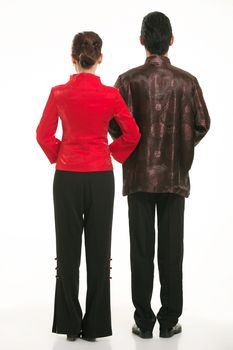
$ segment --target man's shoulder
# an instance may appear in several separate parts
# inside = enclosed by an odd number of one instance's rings
[[[130,69],[126,71],[121,74],[120,73],[120,78],[123,80],[132,79],[136,77],[141,74],[143,74],[146,70],[146,66],[144,63],[143,65],[137,66]]]
[[[189,72],[178,67],[173,65],[170,65],[170,69],[177,78],[186,79],[192,81],[190,82],[194,82],[197,81],[196,77]]]
[[[197,78],[193,75],[191,73],[171,64],[164,65],[162,71],[160,70],[156,70],[156,71],[151,69],[151,65],[144,64],[139,66],[132,68],[121,74],[120,75],[119,77],[122,82],[126,81],[131,81],[136,80],[141,76],[151,77],[150,76],[150,75],[155,76],[161,72],[164,76],[164,71],[167,71],[167,74],[171,76],[169,77],[172,79],[183,80],[187,82],[193,83],[197,82]]]

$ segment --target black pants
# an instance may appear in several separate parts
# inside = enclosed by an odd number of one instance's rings
[[[112,335],[111,324],[110,301],[110,258],[112,221],[114,194],[114,177],[112,171],[82,173],[56,170],[54,181],[54,200],[56,235],[57,261],[57,276],[55,298],[53,332],[65,334],[78,334],[82,332],[83,336],[90,337],[100,337]],[[84,318],[78,298],[79,286],[79,271],[83,230],[84,230],[85,240],[87,275],[87,284],[86,307]]]
[[[155,206],[157,206],[158,238],[158,264],[161,289],[160,288],[161,307],[157,315],[161,327],[172,327],[177,323],[178,319],[182,312],[183,295],[182,290],[182,272],[183,250],[183,229],[184,207],[184,198],[178,195],[167,193],[149,193],[139,192],[128,195],[130,233],[131,253],[132,293],[132,298],[135,308],[135,312],[134,316],[136,324],[143,330],[152,330],[156,321],[156,317],[151,307],[151,301],[153,289],[154,267],[155,237]]]

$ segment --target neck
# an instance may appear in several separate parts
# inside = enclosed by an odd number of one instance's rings
[[[97,64],[93,65],[91,68],[87,69],[84,68],[77,64],[75,64],[75,69],[77,73],[86,73],[93,74],[95,75],[97,67]]]
[[[146,57],[150,57],[151,56],[155,54],[150,53],[147,49],[146,51]],[[160,56],[163,56],[168,57],[168,52],[162,55],[158,55]]]

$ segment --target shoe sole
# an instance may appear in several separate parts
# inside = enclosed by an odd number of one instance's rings
[[[96,342],[96,338],[88,338],[82,337],[82,339],[88,342]]]
[[[79,337],[69,338],[67,336],[67,341],[72,342],[76,341],[78,338]]]
[[[134,331],[132,329],[132,333],[138,336],[143,339],[149,339],[153,338],[153,335],[150,333],[144,333],[144,334],[140,332]]]
[[[160,333],[160,337],[163,338],[169,338],[177,334],[180,334],[182,332],[182,328],[179,329],[174,331],[170,333]]]

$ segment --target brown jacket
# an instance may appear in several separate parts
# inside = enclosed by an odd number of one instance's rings
[[[188,73],[171,65],[170,60],[164,56],[152,55],[146,59],[146,63],[119,76],[116,85],[137,122],[141,133],[141,139],[136,149],[123,165],[123,195],[138,192],[175,193],[188,198],[190,192],[189,171],[193,162],[194,152],[194,147],[206,134],[210,126],[210,119],[201,89],[196,78]],[[109,131],[113,138],[118,137],[121,133],[120,129],[114,120],[112,120]]]

